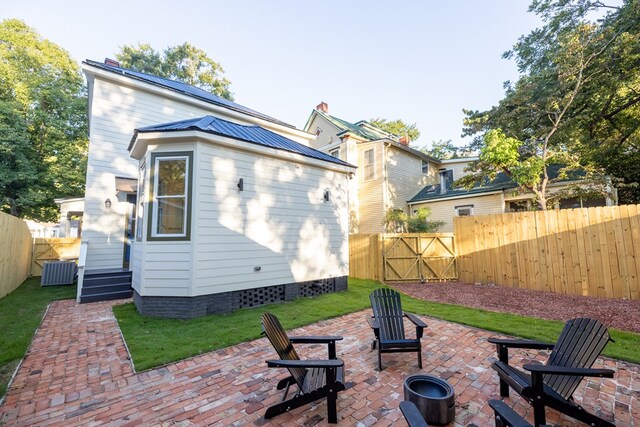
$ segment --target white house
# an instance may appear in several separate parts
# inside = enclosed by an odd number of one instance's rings
[[[177,317],[189,317],[345,288],[348,271],[348,179],[356,168],[307,146],[314,136],[268,116],[186,84],[121,68],[115,63],[105,64],[87,60],[82,64],[89,86],[89,119],[90,139],[82,239],[86,255],[79,299],[88,301],[106,298],[90,280],[105,274],[132,274],[134,299],[141,313]],[[127,245],[132,245],[132,259],[127,259]],[[123,178],[135,185],[122,186]]]

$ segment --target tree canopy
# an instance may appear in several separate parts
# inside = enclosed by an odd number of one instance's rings
[[[122,46],[116,57],[123,67],[184,82],[195,86],[229,100],[233,100],[233,96],[229,89],[230,81],[224,77],[224,71],[221,65],[210,58],[204,51],[186,42],[181,45],[168,47],[162,52],[156,51],[148,44],[139,44],[135,46],[128,45]]]
[[[58,211],[53,198],[82,195],[84,191],[87,146],[86,105],[86,93],[79,67],[66,51],[43,37],[20,20],[10,19],[0,22],[0,188],[2,195],[0,202],[1,210],[16,216],[49,221],[57,219]]]
[[[409,141],[414,141],[418,139],[420,135],[420,132],[415,123],[413,124],[408,124],[400,119],[394,120],[389,120],[382,118],[377,118],[369,120],[371,124],[385,131],[400,137],[405,136],[409,138]]]
[[[491,178],[500,172],[506,173],[522,187],[534,193],[542,210],[550,200],[548,167],[553,164],[564,165],[558,180],[575,170],[582,170],[589,179],[596,180],[605,173],[620,178],[627,186],[623,201],[640,200],[640,192],[632,186],[640,180],[640,59],[640,3],[636,0],[625,0],[621,6],[608,6],[598,0],[533,0],[529,10],[543,18],[544,25],[521,38],[503,57],[516,60],[521,75],[515,83],[507,82],[505,96],[498,105],[487,111],[466,111],[465,134],[476,136],[471,148],[480,149],[480,160],[471,166],[473,172],[461,184],[471,185],[481,179]]]
[[[419,150],[430,156],[439,159],[455,159],[463,157],[469,157],[474,155],[474,153],[465,147],[460,147],[453,144],[451,140],[441,140],[437,141],[432,141],[431,148],[421,147]]]

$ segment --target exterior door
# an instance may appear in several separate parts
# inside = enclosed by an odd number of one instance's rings
[[[136,194],[127,194],[127,208],[125,230],[124,241],[123,264],[123,268],[129,268],[131,253],[131,243],[135,238],[135,230],[136,208]]]

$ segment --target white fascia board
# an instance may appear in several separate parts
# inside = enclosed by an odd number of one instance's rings
[[[469,198],[480,197],[498,194],[503,192],[503,190],[479,193],[449,197],[445,197],[436,199],[429,199],[421,201],[411,202],[407,201],[408,206],[416,205],[419,204],[432,203],[436,202],[453,200]]]
[[[260,145],[218,135],[216,135],[196,130],[188,130],[190,131],[160,132],[139,133],[130,151],[130,156],[138,160],[145,155],[147,145],[151,142],[163,142],[167,143],[174,142],[194,142],[198,141],[233,149],[252,153],[257,155],[270,157],[296,163],[310,165],[324,169],[347,174],[356,172],[357,167],[342,165],[308,157],[299,154]]]
[[[460,163],[467,162],[476,161],[480,158],[476,156],[471,156],[473,157],[463,157],[452,159],[439,159],[442,164]]]
[[[134,79],[94,67],[88,64],[83,63],[82,68],[88,79],[94,76],[98,76],[106,80],[111,80],[123,85],[128,86],[160,95],[167,98],[173,98],[185,103],[195,105],[205,109],[210,109],[212,113],[222,115],[232,119],[247,121],[252,122],[260,126],[275,130],[279,133],[291,135],[298,138],[302,138],[308,141],[315,139],[315,135],[293,128],[262,119],[207,102],[167,89]]]
[[[54,202],[57,204],[68,202],[84,201],[84,197],[78,197],[76,198],[58,198],[54,199]]]

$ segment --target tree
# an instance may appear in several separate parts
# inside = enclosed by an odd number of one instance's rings
[[[422,146],[419,150],[430,156],[439,159],[455,159],[463,157],[468,157],[474,155],[474,153],[464,147],[459,147],[454,145],[451,140],[441,140],[437,141],[433,141],[430,149]]]
[[[406,214],[403,210],[390,208],[385,214],[384,221],[385,230],[388,232],[401,233],[428,233],[437,232],[444,224],[444,222],[438,221],[429,221],[431,210],[427,208],[421,208],[411,217]]]
[[[637,63],[640,53],[638,38],[640,25],[638,0],[629,0],[619,7],[609,7],[599,1],[583,0],[534,0],[530,7],[531,11],[541,16],[546,25],[522,37],[504,57],[516,59],[521,75],[516,84],[506,83],[506,96],[489,111],[466,111],[465,135],[476,135],[472,148],[480,149],[480,159],[471,166],[472,174],[458,182],[469,187],[502,171],[524,188],[534,193],[540,209],[546,209],[552,197],[548,191],[550,165],[563,164],[559,180],[576,170],[582,170],[590,180],[597,180],[604,172],[620,176],[615,170],[616,158],[622,160],[629,155],[637,165],[640,119],[638,108],[640,85]],[[601,15],[608,11],[599,21],[586,19],[595,12]],[[637,181],[640,176],[629,174],[626,180]],[[604,179],[599,189],[605,190]]]
[[[420,132],[415,124],[407,124],[400,119],[394,120],[389,120],[382,118],[376,118],[369,121],[373,125],[383,130],[399,137],[405,136],[409,138],[409,141],[414,141],[418,139],[420,135]]]
[[[223,76],[224,71],[221,65],[208,57],[204,51],[186,42],[181,45],[166,48],[162,53],[155,50],[148,44],[138,44],[138,46],[122,46],[120,53],[116,54],[116,57],[123,67],[184,82],[198,87],[211,93],[229,100],[233,100],[233,96],[229,89],[230,81]]]
[[[86,170],[87,137],[86,114],[86,93],[78,65],[65,50],[43,38],[33,29],[20,20],[11,19],[0,22],[0,189],[2,193],[0,209],[15,216],[43,220],[57,220],[58,210],[53,198],[83,195]]]

